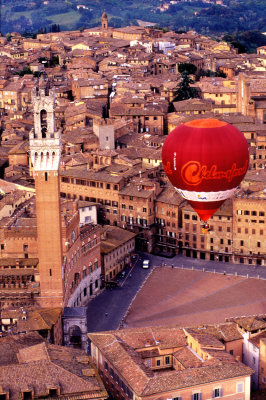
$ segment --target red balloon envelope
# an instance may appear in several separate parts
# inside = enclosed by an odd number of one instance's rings
[[[212,119],[202,119],[191,121],[183,124],[174,129],[165,140],[162,151],[162,159],[164,170],[172,184],[176,189],[188,202],[198,214],[203,221],[207,221],[226,199],[232,195],[244,177],[247,171],[249,163],[249,149],[248,144],[243,134],[235,127],[223,121]]]

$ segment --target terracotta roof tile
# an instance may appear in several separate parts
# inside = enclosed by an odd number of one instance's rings
[[[162,392],[167,390],[167,391],[179,389],[186,387],[196,386],[201,384],[223,380],[238,376],[248,375],[253,373],[253,370],[241,364],[237,365],[225,364],[220,365],[211,366],[196,368],[189,368],[183,371],[165,372],[164,375],[155,373],[155,376],[149,380],[147,385],[141,394],[144,395],[149,395]]]
[[[157,198],[156,197],[156,202],[160,202],[164,203],[169,204],[179,205],[184,202],[184,200],[178,192],[171,186],[164,188],[163,190]]]
[[[214,336],[222,342],[228,342],[236,340],[242,339],[242,336],[237,328],[236,324],[232,322],[228,322],[228,323],[212,325],[205,325],[198,327],[192,329],[196,330],[201,333],[204,332],[206,333]]]
[[[244,330],[251,331],[261,329],[265,329],[266,327],[266,315],[263,319],[263,317],[250,316],[252,317],[235,318],[235,323],[239,325],[240,327],[246,329]]]
[[[122,245],[136,236],[136,234],[127,231],[121,228],[113,226],[104,226],[101,230],[102,238],[100,248],[101,246],[101,252],[106,254],[112,251],[117,248],[117,247]]]
[[[36,345],[24,348],[25,349],[19,349],[18,355],[17,355],[19,363],[27,363],[35,361],[42,361],[40,360],[50,361],[49,357],[45,343],[41,343]]]
[[[118,176],[111,175],[107,170],[102,170],[98,172],[97,172],[90,170],[85,169],[87,168],[81,167],[73,167],[73,168],[66,170],[62,170],[60,173],[61,176],[67,176],[84,179],[92,180],[97,181],[101,181],[113,183],[119,183],[122,179],[123,181],[123,176],[120,175]]]
[[[97,346],[114,368],[118,370],[123,378],[133,389],[139,396],[149,395],[196,385],[228,379],[235,377],[249,375],[254,372],[249,368],[237,361],[229,354],[222,350],[223,346],[221,342],[214,336],[196,333],[205,346],[209,342],[210,345],[220,346],[220,350],[210,348],[205,350],[210,354],[211,359],[205,361],[195,354],[196,353],[187,347],[187,340],[185,336],[185,332],[180,328],[154,327],[150,328],[140,328],[88,334],[91,340]],[[184,370],[158,370],[154,371],[147,366],[144,362],[147,354],[152,355],[157,355],[163,349],[168,348],[171,354],[173,348],[177,348],[174,355],[181,365]]]
[[[9,399],[11,400],[20,398],[23,391],[28,390],[34,390],[34,397],[43,397],[47,396],[49,388],[60,388],[60,394],[64,396],[71,394],[86,394],[86,398],[102,397],[106,398],[107,394],[97,373],[84,374],[84,362],[87,361],[83,359],[84,351],[48,344],[40,335],[31,333],[21,336],[15,335],[0,339],[0,380],[2,388],[9,392]],[[87,369],[92,369],[91,365],[87,364]]]
[[[265,331],[261,333],[256,335],[249,339],[249,342],[253,344],[254,345],[259,348],[260,346],[260,340],[261,340],[265,341],[266,339],[266,333]]]
[[[182,366],[184,368],[192,368],[199,367],[202,365],[202,361],[191,351],[189,347],[183,347],[183,348],[176,351],[173,355],[176,359]]]
[[[190,335],[196,339],[200,346],[201,347],[213,347],[217,348],[224,349],[224,347],[220,340],[219,340],[214,336],[210,334],[200,331],[197,331],[193,329],[189,328],[185,329],[185,331]]]

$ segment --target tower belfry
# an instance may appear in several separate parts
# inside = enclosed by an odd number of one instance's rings
[[[32,95],[34,116],[34,127],[30,134],[30,153],[34,171],[35,186],[36,192],[36,203],[39,265],[40,281],[40,305],[43,307],[61,307],[63,303],[62,253],[61,230],[60,196],[59,175],[59,169],[61,149],[61,133],[55,129],[55,119],[54,115],[55,105],[55,90],[47,88],[43,89],[35,89]]]
[[[106,12],[103,12],[101,19],[101,26],[103,31],[109,30],[108,29],[108,18]]]

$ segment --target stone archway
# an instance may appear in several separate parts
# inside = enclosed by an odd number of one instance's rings
[[[76,325],[74,325],[69,328],[69,339],[71,347],[78,348],[82,348],[82,333],[80,327]]]
[[[63,327],[64,345],[71,347],[78,347],[83,349],[87,352],[87,328],[86,307],[65,307],[63,315]]]

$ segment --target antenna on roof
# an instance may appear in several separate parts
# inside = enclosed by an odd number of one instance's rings
[[[161,342],[159,341],[157,341],[151,328],[151,332],[156,345],[157,345]]]

